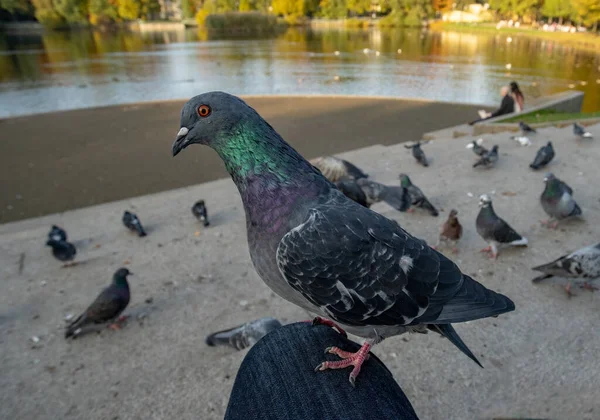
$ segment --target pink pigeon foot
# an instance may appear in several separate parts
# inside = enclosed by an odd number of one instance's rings
[[[347,333],[338,325],[332,321],[321,317],[316,316],[313,320],[303,321],[306,322],[311,322],[313,326],[316,325],[325,325],[337,330],[339,334],[340,334],[344,337],[347,338]]]
[[[350,366],[354,367],[349,376],[349,381],[354,388],[356,379],[361,369],[361,367],[364,361],[368,360],[369,356],[369,352],[372,346],[372,344],[365,342],[359,350],[355,353],[342,350],[337,347],[329,347],[324,351],[338,356],[343,360],[335,361],[327,361],[323,362],[315,368],[315,371],[323,371],[329,369],[342,369]]]

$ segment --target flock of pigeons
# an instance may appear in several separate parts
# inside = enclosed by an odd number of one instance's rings
[[[332,156],[327,156],[314,159],[310,162],[315,166],[348,197],[364,206],[369,207],[374,203],[383,201],[402,212],[412,212],[414,207],[422,208],[434,216],[438,216],[438,212],[419,187],[413,184],[407,174],[400,174],[400,187],[384,185],[368,179],[368,175],[352,163]],[[600,243],[561,257],[554,261],[532,268],[545,274],[534,279],[534,283],[553,276],[566,277],[572,279],[582,279],[584,288],[593,288],[586,280],[600,277]],[[481,251],[489,253],[491,258],[497,258],[500,246],[527,246],[528,241],[495,213],[490,195],[484,194],[479,199],[480,211],[476,219],[476,227],[478,234],[489,244]],[[572,188],[553,174],[549,173],[544,177],[545,187],[540,197],[541,205],[550,220],[540,222],[556,230],[559,222],[570,218],[582,216],[582,210],[574,199]],[[458,252],[457,244],[462,235],[463,229],[457,217],[458,211],[452,208],[446,221],[441,227],[438,243],[432,248],[436,249],[442,244],[451,244],[454,253]],[[495,145],[489,150],[482,146],[483,139],[481,138],[466,145],[478,158],[473,167],[493,168],[499,157],[498,151],[499,146]],[[543,168],[556,156],[552,143],[549,142],[538,150],[529,168],[536,170]],[[412,155],[418,163],[425,167],[429,167],[429,162],[421,146],[428,142],[417,142],[404,147],[412,150]],[[527,136],[538,132],[525,122],[520,122],[521,136],[510,137],[523,145],[531,144]],[[573,133],[581,139],[594,137],[581,125],[573,123]],[[571,281],[564,288],[571,297]]]
[[[133,275],[127,268],[120,268],[114,273],[112,283],[103,290],[87,309],[79,316],[70,322],[66,327],[65,338],[75,337],[81,333],[85,327],[94,324],[102,324],[112,322],[108,325],[112,329],[119,329],[122,322],[127,318],[120,316],[130,302],[130,291],[126,276]],[[66,231],[60,227],[53,225],[49,233],[46,245],[51,247],[53,256],[60,261],[65,263],[63,267],[78,265],[74,261],[77,252],[75,246],[68,241]],[[122,218],[122,222],[126,228],[135,233],[140,237],[145,237],[147,234],[138,216],[130,211],[125,211]],[[208,213],[204,200],[200,200],[192,206],[192,213],[205,227],[209,226]]]

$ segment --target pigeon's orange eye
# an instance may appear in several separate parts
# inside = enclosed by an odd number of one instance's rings
[[[197,110],[199,116],[204,117],[205,117],[209,116],[211,112],[211,108],[207,105],[200,105]]]

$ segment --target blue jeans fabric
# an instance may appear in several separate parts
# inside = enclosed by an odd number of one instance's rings
[[[225,420],[276,420],[355,419],[359,420],[382,419],[407,420],[418,419],[409,401],[384,364],[371,353],[369,360],[364,362],[354,389],[348,379],[352,368],[314,372],[314,368],[325,360],[340,360],[336,355],[324,354],[325,347],[336,346],[348,351],[357,351],[360,346],[344,337],[331,328],[323,325],[313,326],[309,323],[297,323],[284,326],[270,333],[253,346],[244,359],[236,377],[225,416]]]

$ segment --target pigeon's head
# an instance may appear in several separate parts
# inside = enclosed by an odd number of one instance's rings
[[[480,196],[479,201],[479,206],[482,207],[487,207],[491,205],[492,201],[491,197],[489,196],[490,195],[484,194]]]
[[[499,147],[498,145],[494,145],[492,148],[491,152],[497,153]]]
[[[553,142],[549,141],[548,140],[547,147],[552,147],[552,143]]]
[[[200,200],[196,202],[196,205],[199,206],[205,206],[205,204],[204,200]]]
[[[222,92],[209,92],[194,97],[185,104],[182,110],[180,120],[180,128],[172,147],[172,153],[174,157],[189,145],[194,143],[206,145],[214,148],[227,141],[235,133],[239,130],[239,123],[258,119],[262,120],[254,110],[238,97]]]
[[[547,183],[550,181],[555,179],[555,175],[554,177],[553,173],[547,173],[544,177],[544,182]]]
[[[458,211],[455,209],[451,209],[451,210],[449,214],[449,218],[456,218],[458,214]]]
[[[127,276],[132,275],[134,275],[126,268],[122,267],[117,270],[114,275],[113,278],[115,284],[122,284],[126,283]]]
[[[401,186],[403,187],[407,187],[411,185],[411,181],[407,174],[401,173],[399,176]]]

